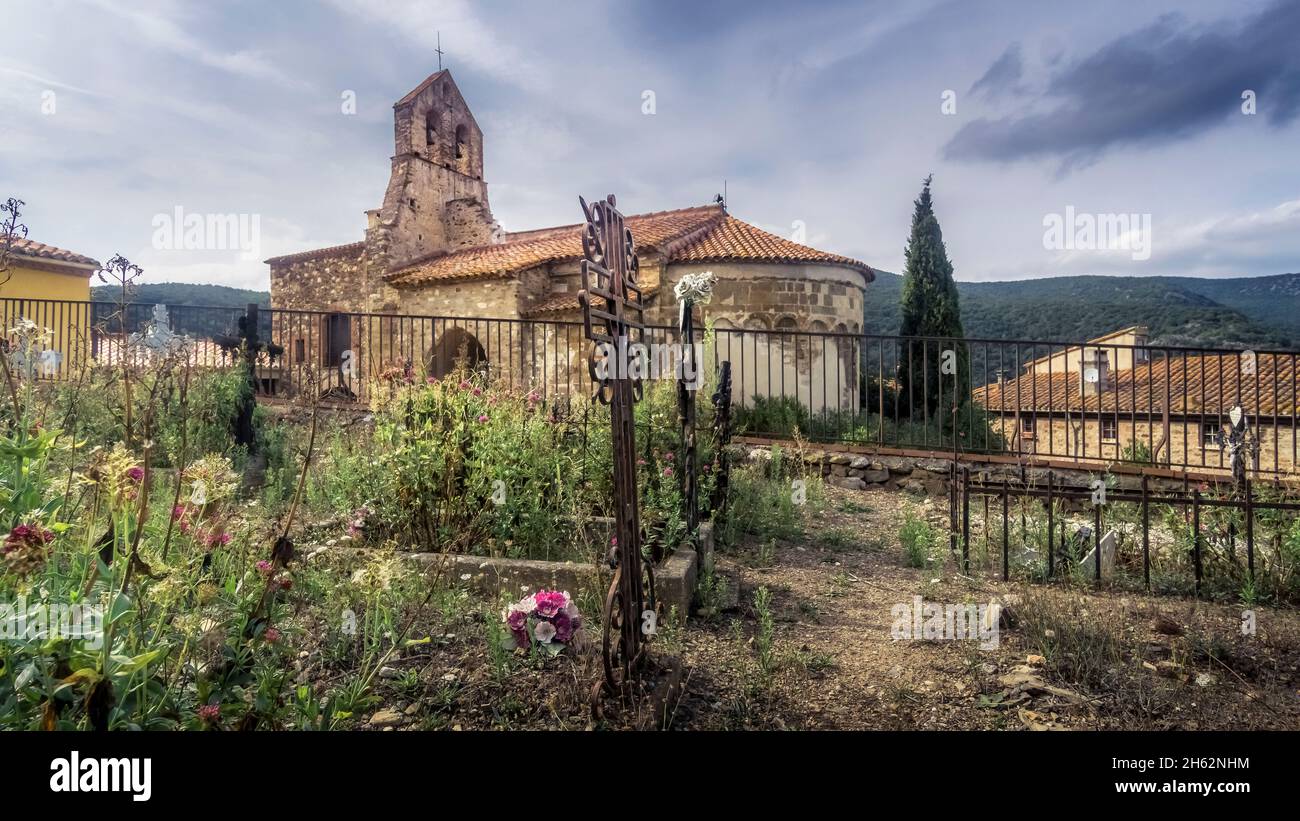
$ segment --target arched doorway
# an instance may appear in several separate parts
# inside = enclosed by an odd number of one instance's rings
[[[453,372],[460,363],[470,370],[482,373],[487,373],[488,359],[484,348],[474,335],[460,327],[453,327],[448,329],[430,350],[427,366],[429,376],[440,379]]]

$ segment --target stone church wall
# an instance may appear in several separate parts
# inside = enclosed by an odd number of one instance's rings
[[[790,398],[816,412],[855,412],[858,405],[858,346],[851,336],[861,332],[866,280],[859,272],[842,267],[811,264],[695,263],[688,265],[669,265],[656,313],[662,323],[676,325],[677,307],[671,288],[683,274],[712,271],[717,277],[712,300],[704,309],[701,321],[712,322],[716,330],[716,357],[733,361],[733,402],[751,404],[755,395]],[[846,334],[842,337],[808,336],[809,332]]]
[[[361,250],[327,256],[319,256],[286,264],[273,265],[270,272],[272,307],[278,309],[329,311],[365,311],[369,309],[366,284],[366,268]]]

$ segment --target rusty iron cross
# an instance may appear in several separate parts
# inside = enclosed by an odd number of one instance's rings
[[[581,290],[578,295],[583,312],[585,336],[601,350],[589,360],[589,371],[596,385],[595,399],[610,406],[614,469],[615,535],[608,558],[614,574],[605,602],[603,642],[604,681],[597,684],[597,697],[602,687],[610,693],[624,692],[642,665],[648,640],[656,628],[653,568],[642,556],[636,465],[634,403],[642,397],[642,386],[638,368],[629,368],[628,349],[634,332],[638,342],[644,334],[643,293],[637,281],[638,265],[634,241],[612,194],[590,206],[580,197],[586,223],[582,239]]]

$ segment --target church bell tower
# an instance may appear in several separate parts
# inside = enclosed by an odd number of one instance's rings
[[[448,70],[439,70],[394,104],[395,149],[390,177],[381,209],[370,212],[366,238],[366,249],[373,276],[380,276],[422,259],[464,248],[500,242],[501,230],[491,214],[483,171],[483,134]]]

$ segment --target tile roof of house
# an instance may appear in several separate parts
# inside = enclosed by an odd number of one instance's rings
[[[101,266],[95,259],[33,240],[14,237],[12,245],[12,254],[44,260],[69,263],[81,266],[92,266],[97,269]]]
[[[1112,370],[1100,395],[1082,396],[1079,373],[1048,373],[1040,368],[999,384],[995,383],[972,390],[974,400],[991,411],[1080,412],[1162,413],[1168,396],[1169,412],[1176,415],[1224,414],[1239,402],[1249,415],[1294,417],[1300,414],[1297,385],[1300,380],[1300,354],[1257,353],[1254,375],[1244,375],[1238,352],[1199,354],[1156,359],[1127,370]]]
[[[862,272],[869,280],[875,277],[868,266],[855,260],[793,243],[734,218],[716,204],[675,210],[628,216],[627,221],[639,248],[657,251],[669,262],[695,262],[737,260],[765,262],[810,262],[849,267]],[[465,279],[504,275],[551,263],[575,260],[581,257],[582,224],[571,225],[507,234],[503,243],[464,249],[431,257],[389,274],[386,279],[393,285],[414,285],[431,281]],[[648,291],[657,283],[645,282]]]
[[[575,311],[581,308],[576,294],[558,294],[545,299],[522,312],[523,315],[527,317]]]
[[[334,256],[346,256],[353,257],[358,256],[364,251],[365,245],[364,241],[311,250],[270,258],[263,262],[272,265],[287,264]]]

